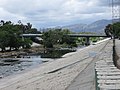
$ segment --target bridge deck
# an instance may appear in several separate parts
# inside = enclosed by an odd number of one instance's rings
[[[91,34],[68,34],[68,36],[73,37],[111,37],[109,36],[103,35]]]
[[[40,37],[44,34],[22,34],[19,36],[28,37]]]
[[[110,36],[103,35],[91,34],[67,34],[67,36],[74,37],[108,37]],[[28,37],[40,37],[44,34],[22,34],[19,36]]]

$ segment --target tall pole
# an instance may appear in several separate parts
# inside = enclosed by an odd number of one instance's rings
[[[113,28],[112,26],[113,34],[113,62],[115,66],[117,66],[116,55],[115,44],[116,32],[115,28],[114,23],[119,22],[120,22],[120,0],[112,0],[112,24]]]
[[[115,21],[120,22],[120,0],[112,0],[112,23],[113,23],[117,22]]]
[[[113,46],[115,46],[115,38],[116,36],[115,37],[116,33],[115,31],[116,31],[114,27],[114,23],[119,22],[120,22],[120,0],[112,0],[112,22],[113,28],[112,26],[113,32]]]
[[[113,36],[113,48],[115,48],[115,32],[114,25],[115,21],[114,21],[116,16],[115,15],[116,10],[114,8],[114,0],[112,0],[112,24]]]

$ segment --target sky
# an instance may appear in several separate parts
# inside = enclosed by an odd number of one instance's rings
[[[9,20],[15,23],[17,23],[20,19],[21,21],[21,22],[25,23],[29,22],[33,24],[34,27],[41,28],[51,27],[58,26],[63,26],[73,24],[82,23],[87,24],[93,22],[97,20],[104,19],[111,19],[111,10],[109,6],[109,1],[111,0],[0,0],[0,20],[4,20],[7,21]]]

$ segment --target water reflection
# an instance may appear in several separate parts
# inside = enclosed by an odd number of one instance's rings
[[[42,63],[41,58],[41,56],[29,56],[29,59],[28,56],[24,56],[24,58],[17,58],[11,59],[13,58],[9,59],[11,58],[1,59],[0,62],[0,78],[1,78],[14,74],[15,72],[22,71],[28,68],[28,67],[31,68],[38,65]]]

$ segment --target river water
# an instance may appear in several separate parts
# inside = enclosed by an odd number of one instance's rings
[[[1,58],[0,61],[0,79],[4,78],[4,77],[19,73],[23,71],[28,70],[28,69],[36,67],[41,64],[47,62],[47,60],[55,60],[54,57],[57,58],[59,58],[63,55],[72,51],[65,51],[67,50],[62,51],[58,51],[58,50],[56,51],[51,51],[47,53],[43,54],[35,55],[24,56],[20,58]]]
[[[27,67],[32,68],[43,63],[42,60],[41,56],[35,55],[37,56],[31,56],[27,57],[29,56],[24,56],[24,58],[20,58],[12,59],[12,57],[10,61],[10,58],[2,59],[1,58],[0,67],[0,78],[1,78],[14,74],[18,72],[20,72],[27,69],[29,68]]]

